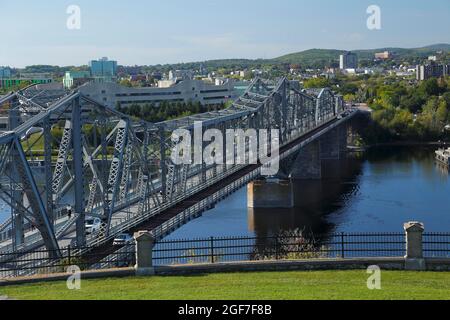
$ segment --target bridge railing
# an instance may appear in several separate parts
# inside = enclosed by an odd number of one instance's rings
[[[300,232],[292,232],[270,237],[215,237],[192,239],[178,239],[157,241],[153,249],[153,266],[162,266],[229,262],[273,260],[343,259],[352,258],[394,257],[404,258],[407,251],[406,233],[339,233],[323,235],[304,234]],[[52,252],[48,250],[42,250],[18,257],[12,253],[0,254],[0,258],[9,261],[0,263],[0,278],[8,278],[57,273],[64,273],[69,266],[76,266],[83,270],[97,270],[115,268],[132,267],[135,263],[135,244],[131,242],[108,252],[82,254],[80,250],[74,250],[69,247],[62,250],[62,258],[53,257]],[[424,258],[450,258],[450,232],[448,233],[423,233]]]
[[[157,243],[153,251],[153,261],[155,266],[165,265],[191,264],[248,261],[273,260],[325,259],[330,258],[402,257],[406,251],[405,233],[340,233],[335,234],[319,236],[297,234],[268,237],[216,237],[187,240],[166,240]]]
[[[423,233],[423,252],[426,257],[450,257],[450,233]]]
[[[61,273],[65,273],[70,266],[75,266],[82,270],[102,270],[106,269],[130,267],[134,265],[135,257],[135,246],[133,242],[125,245],[119,246],[111,253],[90,253],[80,254],[80,250],[69,247],[60,250],[61,256],[58,258],[53,250],[37,250],[25,255],[20,255],[13,253],[0,254],[0,259],[7,262],[0,263],[0,279],[35,276]],[[91,248],[82,248],[85,249],[93,249]]]

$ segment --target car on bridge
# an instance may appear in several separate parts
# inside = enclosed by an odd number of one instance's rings
[[[134,239],[130,234],[124,233],[119,235],[113,240],[113,245],[116,246],[120,246],[130,244],[134,242]]]

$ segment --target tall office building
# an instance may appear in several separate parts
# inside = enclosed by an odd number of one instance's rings
[[[117,73],[117,61],[110,60],[109,61],[107,57],[105,57],[98,60],[94,60],[90,61],[89,65],[91,70],[91,76],[94,77],[115,77]]]
[[[448,75],[449,75],[450,69],[449,71],[450,67],[449,65],[440,65],[438,64],[433,61],[431,61],[431,63],[424,65],[417,65],[416,70],[416,79],[419,81],[423,81],[433,77],[444,77]]]
[[[358,59],[357,54],[350,52],[345,52],[344,54],[340,55],[340,69],[344,70],[347,69],[357,69],[358,65]]]
[[[11,69],[8,67],[0,67],[0,79],[6,78],[10,78],[11,76]]]

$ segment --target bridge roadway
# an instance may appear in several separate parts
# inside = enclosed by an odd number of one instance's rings
[[[248,165],[218,182],[182,201],[173,207],[168,209],[138,225],[125,231],[131,234],[140,231],[145,230],[154,232],[162,225],[173,219],[189,208],[212,195],[241,178],[261,168],[262,164]],[[352,110],[349,116],[342,119],[336,117],[331,120],[312,130],[280,148],[280,158],[287,152],[297,146],[301,145],[305,145],[315,140],[319,137],[338,125],[349,120],[357,114],[360,110]],[[113,246],[113,240],[110,240],[84,253],[84,260],[92,264],[97,263],[101,260],[113,254],[122,247],[118,246]],[[157,238],[163,237],[168,234],[159,234]],[[171,229],[169,232],[175,230]]]

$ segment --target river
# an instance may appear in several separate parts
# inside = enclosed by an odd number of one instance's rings
[[[283,231],[299,229],[318,234],[327,234],[337,232],[403,232],[403,223],[407,221],[420,221],[424,223],[427,231],[440,232],[450,232],[450,181],[447,171],[437,166],[434,157],[435,147],[379,147],[373,148],[362,154],[351,155],[345,160],[338,160],[339,174],[330,179],[314,182],[306,182],[296,181],[295,186],[296,207],[292,209],[247,209],[247,188],[240,190],[197,219],[189,223],[170,235],[170,239],[183,238],[234,236],[271,236]]]
[[[247,190],[244,188],[235,193],[199,218],[190,222],[172,234],[169,238],[189,238],[217,236],[271,236],[283,231],[299,229],[318,234],[326,234],[336,232],[402,232],[402,224],[407,221],[424,221],[427,231],[444,232],[450,231],[450,181],[447,172],[436,165],[434,158],[434,147],[400,147],[375,147],[362,154],[356,154],[338,162],[339,176],[329,179],[313,182],[295,182],[295,197],[296,207],[292,209],[247,209]],[[4,203],[0,203],[0,222],[10,216],[10,209]]]

